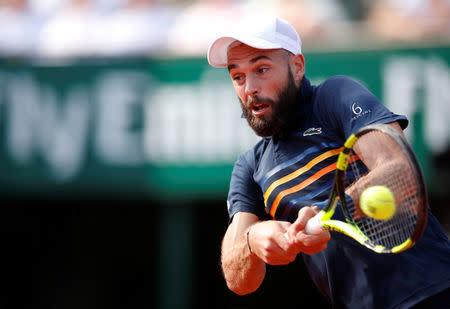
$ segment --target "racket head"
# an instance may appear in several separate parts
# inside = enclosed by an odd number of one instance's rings
[[[396,130],[387,124],[373,124],[361,129],[347,140],[338,160],[336,173],[334,193],[330,195],[329,203],[325,210],[332,214],[336,205],[336,199],[339,198],[340,204],[346,223],[333,220],[321,222],[326,229],[341,231],[377,253],[399,253],[413,246],[420,238],[426,226],[428,202],[427,192],[423,175],[418,161],[413,151],[403,136]],[[395,213],[389,220],[379,220],[365,215],[359,204],[359,198],[364,190],[373,186],[385,186],[393,193],[396,206]],[[377,154],[386,150],[386,155],[394,153],[401,155],[378,170],[383,172],[375,177],[365,177],[368,171],[363,162],[364,158],[359,158],[355,152],[361,139],[364,135],[371,135],[377,137],[369,140],[380,141],[380,145],[370,145],[377,148]],[[353,201],[349,203],[345,195],[348,190],[352,190]]]

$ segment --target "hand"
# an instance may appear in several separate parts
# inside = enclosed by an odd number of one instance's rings
[[[330,239],[330,233],[325,230],[313,235],[309,235],[304,231],[307,221],[315,215],[319,211],[319,207],[303,207],[299,212],[297,220],[292,224],[288,222],[278,221],[266,221],[255,224],[250,228],[249,239],[249,244],[252,249],[252,252],[267,264],[274,265],[283,265],[288,264],[295,260],[296,256],[301,252],[311,255],[320,251],[327,247],[327,243]]]
[[[292,224],[288,222],[270,220],[272,221],[265,221],[254,224],[249,230],[248,239],[252,252],[267,264],[274,265],[283,265],[288,264],[295,260],[296,257],[299,252],[295,252],[291,247],[293,245],[284,235]]]
[[[319,252],[327,247],[327,244],[330,239],[330,233],[326,230],[322,230],[315,234],[311,235],[306,233],[305,228],[306,224],[308,220],[316,215],[320,208],[316,207],[304,207],[300,209],[297,220],[289,227],[285,236],[293,245],[289,247],[290,252],[303,252],[309,255]]]

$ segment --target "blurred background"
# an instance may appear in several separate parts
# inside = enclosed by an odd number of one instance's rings
[[[336,74],[350,75],[363,83],[394,112],[407,115],[411,122],[405,133],[414,148],[425,173],[433,212],[450,236],[450,0],[207,0],[191,1],[111,0],[0,0],[0,235],[2,252],[0,308],[236,308],[255,308],[295,306],[314,300],[319,308],[328,308],[310,281],[300,258],[289,266],[268,267],[268,273],[262,287],[252,295],[238,296],[228,291],[221,274],[219,262],[221,240],[228,223],[226,198],[233,163],[239,154],[258,140],[240,117],[240,108],[226,70],[209,68],[205,57],[208,44],[220,32],[243,17],[275,14],[290,21],[302,36],[307,76],[316,84]]]

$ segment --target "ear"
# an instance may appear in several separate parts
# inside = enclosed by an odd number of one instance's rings
[[[304,57],[302,54],[298,54],[291,58],[291,69],[294,79],[297,84],[300,84],[301,80],[302,80],[305,73],[305,62]]]

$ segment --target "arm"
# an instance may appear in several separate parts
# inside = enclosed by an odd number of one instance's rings
[[[389,145],[388,141],[379,137],[378,135],[369,133],[361,137],[354,146],[354,150],[370,171],[368,174],[362,177],[352,185],[346,189],[346,193],[350,195],[356,205],[359,205],[359,198],[361,191],[358,185],[360,183],[383,183],[383,180],[388,179],[390,174],[394,174],[398,171],[407,167],[404,167],[404,156],[398,147]],[[400,125],[396,122],[388,124],[403,134]]]
[[[302,252],[312,254],[320,251],[325,248],[330,237],[329,231],[324,231],[314,235],[308,235],[303,230],[309,218],[313,217],[316,212],[313,208],[303,207],[299,212],[297,220],[292,224],[288,222],[270,220],[261,222],[255,214],[240,212],[235,215],[225,234],[222,244],[222,253],[221,260],[223,273],[228,286],[234,292],[241,295],[253,292],[260,286],[265,276],[266,264],[275,265],[283,265],[294,261],[298,253]]]
[[[264,278],[266,269],[264,262],[257,257],[254,253],[250,253],[247,242],[247,232],[252,225],[259,221],[258,217],[252,213],[239,212],[234,217],[225,234],[222,244],[222,250],[221,261],[223,273],[229,289],[240,295],[248,294],[256,290],[262,282]]]

